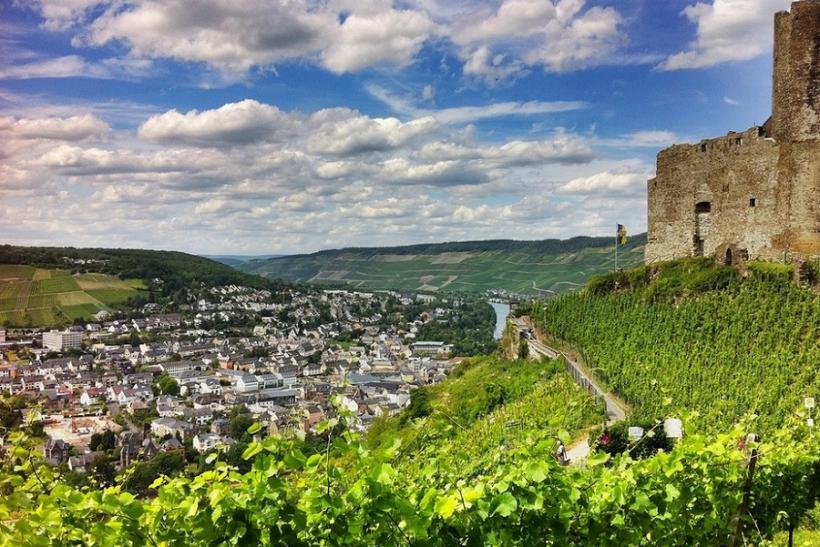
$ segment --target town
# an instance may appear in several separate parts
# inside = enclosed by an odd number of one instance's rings
[[[426,340],[425,334],[443,330],[477,310],[485,318],[482,351],[492,350],[493,309],[482,299],[405,294],[390,291],[367,293],[344,290],[287,289],[277,292],[232,285],[201,290],[173,312],[160,314],[157,303],[147,303],[131,316],[114,317],[104,312],[93,322],[76,321],[68,330],[0,329],[0,392],[10,397],[20,419],[42,424],[44,461],[75,475],[90,474],[103,483],[133,464],[148,462],[160,455],[174,455],[179,465],[196,462],[206,453],[229,452],[237,462],[250,439],[247,427],[258,423],[258,434],[311,435],[315,425],[335,415],[339,405],[355,415],[355,428],[363,431],[380,416],[394,416],[409,403],[413,388],[442,381],[467,350],[441,340]]]

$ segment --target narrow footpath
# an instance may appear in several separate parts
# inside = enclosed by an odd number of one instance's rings
[[[512,318],[512,320],[521,337],[526,332],[531,333],[527,340],[531,353],[552,359],[559,358],[564,362],[567,371],[580,386],[587,390],[594,396],[604,400],[607,416],[607,426],[611,425],[626,419],[626,413],[627,405],[619,398],[609,391],[604,391],[591,373],[580,363],[570,357],[565,353],[546,344],[533,326],[529,317]],[[576,440],[567,450],[567,454],[571,462],[581,462],[588,456],[590,449],[586,435]]]

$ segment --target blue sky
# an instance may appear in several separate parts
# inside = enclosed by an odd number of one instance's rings
[[[0,112],[0,229],[4,243],[165,248],[204,253],[251,254],[305,252],[331,247],[497,238],[528,239],[612,234],[616,223],[626,224],[632,233],[645,230],[645,181],[653,175],[656,152],[674,142],[691,142],[764,123],[770,111],[772,14],[789,6],[788,0],[495,0],[320,1],[136,0],[23,0],[0,4]]]

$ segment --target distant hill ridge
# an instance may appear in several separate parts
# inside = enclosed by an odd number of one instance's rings
[[[192,284],[202,283],[208,286],[239,284],[260,288],[272,288],[278,286],[273,281],[242,272],[212,259],[176,251],[165,251],[138,249],[79,248],[69,247],[34,247],[7,245],[0,245],[0,264],[26,265],[41,268],[63,269],[75,272],[92,272],[113,275],[125,279],[138,279],[149,280],[157,278],[163,280],[165,293],[187,288]]]
[[[323,285],[342,286],[371,290],[382,289],[433,291],[441,290],[475,292],[496,289],[526,294],[542,294],[565,292],[582,285],[589,276],[615,269],[614,237],[597,237],[579,236],[565,240],[553,239],[528,241],[510,240],[491,240],[432,243],[385,247],[349,247],[240,263],[234,266],[244,271],[290,281],[304,281]],[[646,243],[646,234],[638,234],[619,250],[619,266],[630,267],[643,261],[643,248]]]
[[[534,251],[548,253],[572,252],[586,248],[592,248],[612,246],[614,242],[614,237],[603,237],[577,236],[569,239],[523,240],[500,239],[494,240],[481,240],[415,244],[399,246],[381,247],[349,247],[338,249],[330,249],[307,254],[290,255],[268,259],[273,260],[280,258],[292,258],[341,253],[355,253],[364,255],[391,254],[438,254],[446,252],[508,251]],[[635,235],[632,243],[646,244],[646,233]]]

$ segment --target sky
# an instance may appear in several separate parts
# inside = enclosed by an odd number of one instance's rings
[[[328,248],[505,238],[537,239],[614,234],[618,222],[634,234],[646,230],[646,181],[654,175],[656,153],[674,143],[693,142],[764,123],[770,114],[772,17],[791,3],[784,0],[247,0],[0,0],[0,244],[171,249],[204,254],[291,254]]]

